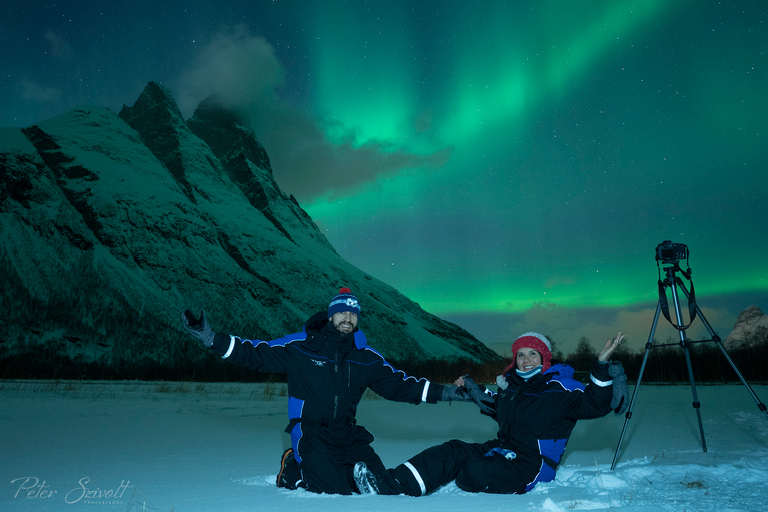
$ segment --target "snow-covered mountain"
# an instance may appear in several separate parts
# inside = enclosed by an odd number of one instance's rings
[[[766,335],[768,332],[768,316],[763,313],[760,308],[755,305],[752,305],[740,313],[734,326],[734,329],[727,337],[724,343],[727,349],[735,349],[750,348],[766,341]]]
[[[205,309],[214,330],[269,340],[299,329],[310,314],[323,309],[341,286],[349,286],[362,302],[361,326],[372,345],[392,359],[428,360],[464,357],[480,361],[499,357],[465,330],[426,312],[398,291],[344,261],[293,197],[283,193],[273,179],[268,155],[252,132],[238,122],[237,116],[207,99],[186,122],[169,92],[159,84],[149,83],[134,105],[116,114],[107,108],[81,108],[26,128],[0,128],[0,273],[2,277],[0,336],[0,357],[22,353],[35,357],[60,356],[112,365],[148,362],[163,367],[194,359],[200,350],[180,328],[180,311]]]

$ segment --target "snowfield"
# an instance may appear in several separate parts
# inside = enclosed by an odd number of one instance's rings
[[[0,507],[4,512],[59,511],[277,511],[296,510],[331,511],[466,512],[470,510],[560,511],[585,510],[662,511],[759,511],[768,503],[768,419],[742,385],[697,386],[708,451],[703,453],[690,387],[642,384],[615,471],[610,468],[624,421],[624,415],[578,422],[555,482],[539,485],[530,494],[514,496],[465,493],[452,484],[427,497],[322,495],[276,488],[274,483],[281,454],[290,441],[283,431],[287,423],[287,401],[284,384],[40,381],[0,381],[0,439]],[[374,447],[388,466],[394,466],[427,447],[454,438],[480,442],[495,436],[495,423],[468,403],[410,405],[386,401],[372,395],[360,403],[358,421],[376,435]],[[768,397],[768,386],[752,387],[763,403]]]

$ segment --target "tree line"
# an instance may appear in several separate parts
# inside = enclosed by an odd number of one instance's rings
[[[187,340],[182,340],[173,355],[162,362],[125,353],[104,360],[86,361],[77,357],[73,358],[57,350],[54,344],[21,346],[11,353],[0,342],[0,379],[124,380],[218,382],[285,382],[285,375],[256,372],[226,362],[209,351],[200,350]],[[614,353],[612,359],[622,362],[629,382],[637,382],[645,359],[642,382],[655,383],[690,383],[685,353],[677,340],[668,339],[661,343],[654,339],[651,350],[630,351],[623,343]],[[423,361],[389,360],[392,366],[412,376],[425,377],[437,383],[452,383],[458,376],[468,374],[478,382],[488,384],[496,383],[496,377],[513,361],[508,358],[498,362],[479,362],[467,359],[438,359]],[[689,351],[694,382],[717,384],[741,382],[736,372],[716,343],[689,340]],[[750,337],[741,348],[727,350],[726,353],[747,382],[761,384],[768,383],[768,329],[761,329]],[[596,359],[598,352],[588,338],[581,336],[573,353],[564,355],[552,339],[553,363],[563,362],[575,368],[577,379],[587,383],[592,362]]]
[[[718,384],[740,382],[737,370],[747,382],[765,384],[768,380],[768,329],[763,328],[752,334],[737,348],[727,349],[710,340],[688,340],[688,351],[694,382]],[[645,347],[639,351],[632,352],[624,345],[619,346],[611,359],[622,362],[629,382],[635,382],[642,376],[642,382],[663,383],[682,383],[691,382],[685,352],[679,340],[670,337],[662,342],[654,339],[650,348]],[[598,355],[587,338],[581,337],[578,342],[576,350],[566,358],[566,362],[579,371],[588,371],[590,362]]]

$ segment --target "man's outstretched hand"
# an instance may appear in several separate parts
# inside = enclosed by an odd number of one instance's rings
[[[487,414],[495,415],[494,399],[493,397],[485,393],[476,382],[467,375],[459,378],[463,380],[463,384],[467,391],[470,397],[474,400],[481,410]]]
[[[204,346],[209,347],[213,345],[215,334],[211,329],[206,319],[204,311],[201,310],[199,318],[196,318],[190,310],[185,310],[181,316],[181,320],[183,325],[187,331],[203,343]]]

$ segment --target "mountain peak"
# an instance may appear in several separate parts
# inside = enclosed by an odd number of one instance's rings
[[[148,114],[154,112],[157,116],[158,111],[165,111],[173,117],[182,120],[183,117],[170,91],[164,86],[157,82],[150,81],[140,95],[133,107],[124,106],[120,113],[120,117],[124,119]]]
[[[193,119],[203,121],[223,127],[231,127],[244,124],[240,116],[229,108],[225,107],[223,103],[215,96],[210,96],[199,103],[193,115]]]
[[[129,126],[139,133],[146,146],[171,173],[192,202],[197,203],[200,197],[206,197],[208,184],[199,184],[195,186],[195,176],[208,175],[210,179],[216,180],[224,173],[219,161],[210,153],[210,149],[191,132],[170,92],[167,88],[156,82],[149,82],[135,103],[132,107],[124,106],[119,115]]]
[[[749,348],[765,341],[766,334],[768,331],[768,316],[763,313],[759,307],[755,305],[751,305],[739,314],[733,330],[727,337],[725,341],[725,346],[730,349]]]
[[[253,131],[246,127],[239,115],[224,106],[214,97],[209,97],[201,102],[196,109],[191,119],[186,122],[191,130],[209,145],[218,158],[232,161],[241,156],[252,163],[258,168],[272,174],[269,158],[265,149],[257,140]]]

